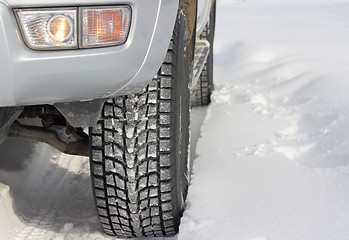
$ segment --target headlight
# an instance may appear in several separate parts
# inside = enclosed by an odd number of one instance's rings
[[[47,25],[47,30],[50,37],[57,42],[61,42],[59,43],[65,42],[71,39],[74,29],[72,20],[68,17],[63,15],[59,15],[50,19]]]
[[[44,9],[29,9],[15,10],[23,36],[29,48],[36,50],[63,49],[86,48],[120,45],[125,43],[127,39],[129,31],[131,19],[131,8],[128,6],[117,6],[113,7],[110,6],[106,7],[86,7],[80,8],[80,11],[76,8]]]
[[[57,10],[47,9],[42,10],[16,10],[17,14],[26,43],[30,48],[38,50],[49,49],[76,48],[78,47],[77,34],[77,9],[61,9]]]

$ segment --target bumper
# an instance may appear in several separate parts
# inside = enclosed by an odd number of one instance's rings
[[[178,1],[156,0],[129,0],[123,1],[119,0],[99,1],[97,5],[108,5],[127,4],[132,7],[132,19],[129,37],[126,43],[121,46],[101,48],[58,51],[32,51],[26,47],[21,36],[12,8],[31,7],[64,6],[69,6],[69,4],[64,5],[65,0],[55,2],[38,0],[36,5],[32,0],[29,6],[25,0],[12,0],[10,6],[0,1],[0,107],[7,106],[17,106],[43,104],[51,104],[59,102],[84,101],[116,95],[123,95],[137,92],[144,88],[156,73],[165,56],[172,33],[178,8]],[[79,5],[95,5],[95,1],[87,0]]]

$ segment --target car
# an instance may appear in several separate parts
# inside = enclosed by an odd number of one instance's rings
[[[89,157],[94,198],[101,225],[106,234],[127,237],[169,236],[177,233],[184,208],[190,176],[189,148],[190,134],[190,107],[208,105],[213,88],[213,50],[216,4],[215,0],[106,0],[97,2],[93,0],[65,1],[51,0],[0,0],[0,144],[7,138],[19,138],[46,143],[64,153]],[[34,122],[27,119],[39,119],[40,123]]]

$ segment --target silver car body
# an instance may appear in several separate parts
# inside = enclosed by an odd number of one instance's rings
[[[14,14],[13,9],[30,8],[36,8],[86,6],[97,5],[95,0],[64,1],[53,0],[49,1],[43,0],[0,0],[0,106],[17,106],[43,104],[50,104],[60,102],[83,101],[138,92],[150,81],[159,68],[165,56],[173,29],[178,9],[179,0],[108,0],[98,1],[98,6],[126,4],[132,7],[132,15],[130,33],[127,41],[124,45],[111,47],[88,49],[53,51],[33,51],[26,47],[22,37]]]
[[[199,36],[201,36],[200,35],[204,29],[210,14],[211,7],[212,3],[212,0],[198,0],[198,4],[197,21],[197,30],[196,35]]]
[[[25,44],[13,10],[27,8],[50,8],[88,6],[96,6],[96,0],[63,1],[59,0],[34,0],[30,1],[24,0],[0,0],[0,107],[46,104],[52,104],[62,102],[85,101],[138,92],[144,88],[157,72],[165,56],[172,33],[178,9],[179,0],[108,0],[98,1],[98,6],[121,5],[129,5],[132,9],[132,16],[129,36],[126,43],[120,46],[90,49],[51,51],[35,51],[28,48]],[[212,0],[198,0],[198,34],[200,34],[207,19]]]

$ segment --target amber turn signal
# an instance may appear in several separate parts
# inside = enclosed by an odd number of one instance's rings
[[[82,18],[82,28],[81,32],[82,42],[82,47],[92,47],[97,46],[118,45],[122,44],[126,42],[129,30],[131,18],[131,11],[130,7],[126,6],[117,6],[119,7],[101,8],[81,8]]]

